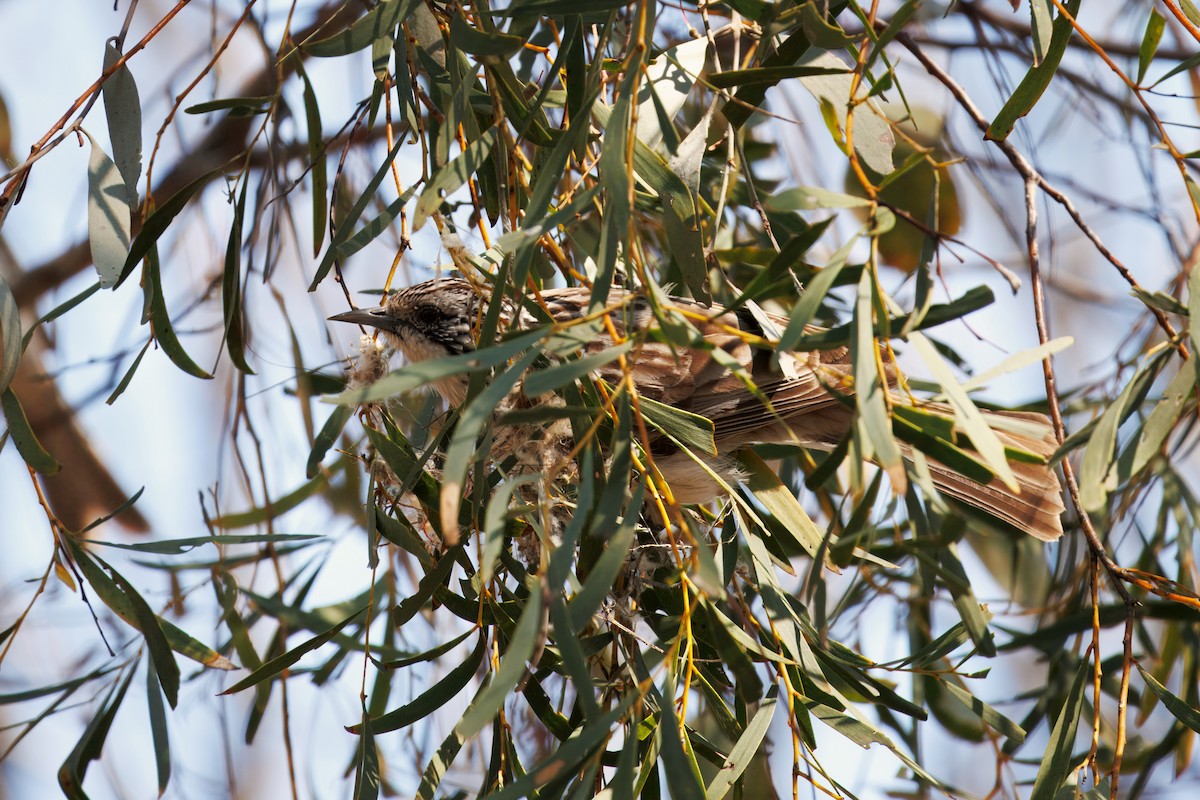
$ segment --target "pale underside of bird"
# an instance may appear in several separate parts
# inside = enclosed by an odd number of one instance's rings
[[[668,446],[654,460],[678,503],[705,503],[720,496],[741,477],[734,455],[741,449],[757,443],[788,443],[828,452],[846,437],[855,421],[853,364],[847,348],[805,352],[775,352],[759,316],[670,296],[669,303],[688,320],[704,343],[681,347],[648,335],[658,324],[644,296],[612,286],[606,305],[614,334],[636,340],[627,357],[598,368],[592,375],[614,387],[630,379],[638,395],[708,418],[712,423],[718,456],[690,453]],[[411,362],[472,351],[489,297],[463,280],[438,278],[391,294],[380,307],[353,310],[329,318],[377,328]],[[1010,462],[1019,491],[1014,491],[996,478],[981,484],[928,457],[929,472],[938,491],[1047,542],[1061,537],[1063,504],[1058,476],[1046,463]],[[1004,447],[1028,453],[1044,462],[1058,446],[1048,420],[1043,414],[1019,412],[984,412]],[[590,287],[542,290],[538,302],[551,320],[561,326],[599,318],[592,307]],[[434,382],[433,387],[451,407],[459,407],[467,397],[468,378],[457,376]],[[529,328],[540,324],[532,313],[506,306],[501,320],[510,328]],[[603,352],[615,343],[604,325],[582,347],[583,354]],[[514,450],[534,439],[518,431],[498,432],[495,440]],[[546,401],[524,397],[519,382],[504,405],[525,408]],[[953,413],[948,406],[926,402],[921,409],[949,417]],[[768,314],[770,321],[782,330],[788,319]],[[885,369],[895,390],[896,375],[890,366]],[[910,402],[893,390],[895,402]]]

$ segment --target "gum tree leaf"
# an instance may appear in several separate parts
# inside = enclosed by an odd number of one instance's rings
[[[744,772],[759,749],[765,737],[775,713],[777,702],[774,696],[764,700],[749,722],[705,793],[705,800],[721,800]]]
[[[91,135],[87,134],[91,147],[88,170],[88,236],[92,257],[102,288],[111,288],[118,283],[130,251],[131,223],[127,185],[117,167]]]
[[[868,167],[879,175],[889,175],[894,169],[892,154],[895,144],[895,136],[885,116],[871,101],[856,103],[854,115],[854,149]],[[844,131],[846,124],[846,116],[853,79],[850,74],[837,74],[847,72],[848,65],[830,52],[814,52],[799,60],[801,66],[826,69],[831,74],[819,74],[799,78],[800,84],[817,99],[828,103],[837,115],[838,124]],[[866,90],[860,86],[860,93]]]
[[[8,433],[24,461],[39,474],[51,475],[56,473],[62,468],[47,451],[39,443],[15,394],[9,387],[0,392],[0,405],[8,425]]]
[[[127,64],[122,64],[103,85],[102,93],[114,162],[125,183],[127,204],[130,209],[136,208],[139,196],[137,188],[142,169],[142,154],[141,109],[138,89]],[[108,43],[105,50],[104,69],[108,70],[121,56],[112,43]]]
[[[1053,800],[1073,767],[1072,758],[1077,729],[1086,704],[1085,689],[1092,669],[1087,658],[1080,660],[1080,664],[1066,698],[1055,722],[1029,800]]]
[[[460,155],[445,165],[434,174],[418,199],[413,216],[413,230],[419,230],[427,219],[443,202],[442,193],[450,194],[464,185],[484,164],[491,152],[498,138],[498,128],[492,127],[482,133],[479,138],[469,144]]]
[[[1071,21],[1061,13],[1053,21],[1049,45],[1042,60],[1030,69],[985,132],[985,138],[989,140],[1005,140],[1019,119],[1027,114],[1039,100],[1052,79],[1069,44],[1073,31]],[[1071,17],[1077,17],[1082,0],[1067,0],[1065,6]]]
[[[17,368],[24,347],[20,314],[14,298],[6,281],[0,275],[0,393],[7,389]]]
[[[1019,487],[999,437],[988,425],[982,414],[956,379],[947,363],[926,336],[914,331],[909,338],[922,359],[929,368],[933,377],[943,389],[950,405],[954,408],[956,420],[968,437],[984,462],[1011,490],[1018,491]]]
[[[543,607],[543,593],[537,585],[533,585],[511,639],[497,669],[470,705],[455,729],[464,739],[472,737],[490,723],[526,672],[528,660],[532,654],[542,627]]]

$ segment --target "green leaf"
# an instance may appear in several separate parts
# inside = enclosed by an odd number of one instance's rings
[[[142,140],[141,126],[142,120],[139,94],[136,84],[127,64],[123,64],[114,71],[103,85],[102,92],[108,130],[113,153],[113,160],[125,183],[127,205],[131,210],[137,206],[139,197],[137,187],[141,174]],[[110,41],[105,47],[104,66],[105,72],[122,57]]]
[[[115,684],[87,725],[79,740],[58,771],[59,784],[65,795],[72,800],[88,800],[82,786],[89,763],[99,759],[114,719],[121,705],[134,674],[134,670],[129,669],[121,680]]]
[[[745,485],[763,507],[781,523],[781,529],[792,535],[794,541],[812,557],[816,558],[826,544],[824,534],[808,515],[793,493],[761,457],[749,450],[738,453],[739,461],[750,473]]]
[[[129,252],[131,218],[126,184],[116,166],[91,135],[84,131],[91,144],[88,172],[88,236],[93,263],[99,276],[102,289],[114,287],[120,277]]]
[[[187,354],[176,335],[168,313],[161,283],[161,272],[156,252],[147,253],[144,281],[145,292],[149,303],[149,313],[155,339],[172,362],[184,372],[200,379],[210,379],[214,376],[202,368]]]
[[[1137,84],[1141,85],[1144,80],[1147,70],[1153,61],[1165,29],[1165,19],[1157,10],[1152,8],[1150,13],[1139,49],[1139,60],[1137,78]]]
[[[123,593],[136,621],[136,626],[143,635],[156,676],[169,705],[174,709],[177,705],[181,674],[159,620],[145,600],[127,580],[109,564],[97,558],[100,565],[109,572],[115,585]]]
[[[229,110],[230,116],[239,117],[251,116],[266,113],[277,99],[275,95],[266,96],[222,98],[193,105],[183,109],[186,114],[198,115],[220,110]]]
[[[328,186],[326,152],[319,104],[314,90],[301,62],[297,59],[297,71],[303,83],[303,99],[305,110],[310,171],[312,186],[313,255],[314,259],[320,254],[326,231],[327,200]]]
[[[354,414],[351,406],[337,406],[332,412],[314,439],[306,465],[306,477],[311,479],[318,474],[320,465],[328,451],[337,440],[345,426]]]
[[[413,12],[419,0],[384,0],[345,29],[331,36],[302,44],[300,48],[314,57],[341,57],[368,47],[381,37],[390,35],[402,19],[407,19]]]
[[[212,524],[217,528],[232,529],[246,527],[262,523],[269,519],[274,519],[296,507],[328,482],[324,474],[319,474],[291,492],[261,507],[242,512],[223,515],[212,520]]]
[[[16,371],[23,349],[23,340],[20,314],[10,288],[4,278],[0,274],[0,392],[6,391]]]
[[[707,790],[705,796],[706,800],[721,800],[739,779],[759,751],[775,713],[777,701],[773,696],[764,700],[747,725]]]
[[[1193,731],[1200,733],[1200,711],[1167,689],[1139,664],[1137,664],[1138,670],[1149,689],[1161,700],[1163,704],[1174,717]]]
[[[383,181],[390,173],[390,168],[404,142],[404,138],[400,137],[385,158],[363,191],[342,219],[332,238],[325,255],[317,269],[309,286],[309,292],[314,291],[328,274],[336,260],[343,255],[338,248],[351,238],[351,231],[370,203],[377,198],[379,189]]]
[[[446,454],[439,503],[441,529],[444,540],[449,544],[455,544],[459,537],[458,523],[459,509],[468,466],[476,453],[476,445],[479,435],[499,404],[521,378],[527,369],[541,355],[535,350],[531,350],[505,371],[493,379],[491,383],[461,410]]]
[[[523,486],[538,482],[539,475],[516,475],[505,480],[497,489],[489,501],[486,509],[483,533],[483,545],[479,563],[479,575],[482,583],[489,583],[495,575],[495,567],[505,543],[509,513],[513,493]]]
[[[575,736],[533,766],[522,776],[498,791],[487,795],[488,800],[515,800],[534,796],[535,790],[574,771],[585,758],[611,737],[614,724],[623,717],[634,701],[640,698],[639,692],[629,692],[612,710],[588,724]]]
[[[226,164],[222,164],[215,169],[204,174],[187,184],[161,205],[147,218],[132,243],[123,268],[116,284],[118,286],[126,280],[140,262],[147,256],[174,219],[195,195],[218,175],[223,173]]]
[[[354,612],[324,632],[306,641],[300,645],[264,663],[249,675],[220,693],[220,695],[230,695],[251,687],[284,671],[300,660],[305,655],[328,643],[348,625],[362,616],[366,608],[362,608]]]
[[[1085,509],[1094,514],[1103,513],[1106,509],[1109,494],[1117,488],[1117,472],[1112,468],[1119,426],[1133,409],[1131,405],[1135,397],[1141,397],[1164,365],[1171,351],[1161,348],[1158,353],[1146,359],[1118,397],[1103,413],[1092,433],[1083,456],[1079,475],[1080,497]]]
[[[574,595],[568,605],[571,627],[577,631],[582,630],[602,604],[610,592],[617,577],[624,565],[634,538],[638,513],[644,493],[644,483],[637,483],[620,525],[607,541],[603,552],[592,566],[581,590]]]
[[[885,401],[886,383],[879,374],[877,360],[877,348],[873,324],[874,294],[873,276],[870,270],[864,270],[858,288],[854,319],[856,333],[851,345],[858,416],[866,439],[864,445],[869,455],[873,456],[890,477],[894,491],[899,495],[905,491],[907,480],[900,452],[892,433],[892,426]]]
[[[168,727],[159,678],[152,655],[148,653],[146,661],[147,680],[146,685],[148,714],[150,723],[159,797],[164,793],[169,783],[171,772],[171,762]]]
[[[448,195],[460,188],[483,166],[497,141],[499,134],[498,128],[492,127],[482,133],[479,138],[470,143],[459,156],[446,164],[433,175],[418,198],[413,216],[412,227],[414,231],[419,230],[427,219],[443,202],[442,191]]]
[[[532,655],[542,630],[543,610],[543,591],[535,584],[530,586],[530,592],[511,640],[498,668],[474,699],[455,728],[456,732],[465,739],[472,737],[489,724],[503,706],[504,702],[526,673],[528,660]]]
[[[524,37],[492,31],[479,30],[468,23],[461,14],[456,14],[451,17],[449,39],[452,48],[481,57],[480,63],[489,63],[489,59],[512,56],[523,48],[525,41]]]
[[[1195,393],[1197,384],[1197,371],[1194,358],[1181,364],[1178,372],[1164,391],[1162,398],[1151,411],[1136,440],[1136,446],[1130,475],[1136,475],[1157,455]]]
[[[700,415],[644,397],[639,397],[638,402],[643,418],[654,428],[670,437],[679,444],[695,452],[713,455],[719,454],[715,442],[715,428],[712,421]]]
[[[99,567],[93,559],[73,537],[68,536],[61,539],[90,585],[105,604],[125,622],[147,635],[142,629],[143,622],[139,617],[134,601]],[[168,621],[154,616],[154,626],[160,628],[171,649],[206,666],[224,670],[233,669],[234,665],[227,659],[196,640]]]
[[[950,681],[945,681],[941,684],[943,689],[959,700],[988,725],[994,730],[1003,735],[1015,744],[1021,744],[1025,739],[1026,733],[1021,727],[988,704],[973,695],[965,689]]]
[[[789,322],[780,337],[777,348],[780,351],[792,351],[814,317],[822,302],[837,279],[846,263],[851,248],[857,241],[859,237],[855,235],[837,251],[824,268],[820,270],[812,280],[808,281],[803,293],[789,315]]]
[[[859,95],[854,103],[854,149],[865,165],[878,175],[889,175],[894,169],[892,153],[895,146],[895,136],[886,118],[871,101],[863,101],[864,87],[859,86]],[[803,66],[823,69],[827,72],[800,78],[800,84],[820,102],[832,108],[841,129],[845,130],[847,109],[851,104],[850,92],[855,80],[849,72],[846,62],[829,52],[811,51],[798,61]]]
[[[616,360],[630,351],[634,343],[631,339],[621,344],[600,351],[532,372],[523,381],[523,392],[529,397],[537,397],[553,391],[586,375],[596,372],[599,368]]]
[[[1033,62],[1035,66],[1041,63],[1046,58],[1050,51],[1053,28],[1052,10],[1053,4],[1050,0],[1030,0],[1031,28],[1031,36],[1033,47]]]
[[[113,542],[91,539],[89,545],[104,546],[144,553],[167,555],[177,555],[186,553],[205,544],[219,545],[268,544],[287,542],[314,542],[326,539],[324,535],[310,534],[261,534],[233,535],[217,534],[209,536],[157,540],[148,542],[130,543]]]
[[[245,338],[242,299],[242,279],[241,260],[243,223],[249,179],[243,175],[241,189],[234,210],[234,218],[227,244],[222,283],[222,298],[226,348],[234,365],[244,374],[255,374],[245,361]]]
[[[1091,663],[1085,658],[1080,660],[1077,672],[1054,725],[1029,800],[1053,800],[1074,766],[1072,755],[1077,729],[1086,705],[1085,691],[1091,671]]]
[[[61,467],[48,452],[43,449],[31,427],[17,397],[10,388],[5,388],[0,395],[0,404],[8,425],[8,432],[23,460],[39,474],[50,475],[57,473]]]
[[[997,435],[988,425],[982,414],[955,378],[949,366],[926,336],[914,331],[908,338],[943,391],[954,410],[957,423],[964,431],[983,460],[994,473],[1013,491],[1019,491],[1019,486],[1006,456],[1004,446]]]
[[[1029,113],[1049,85],[1069,44],[1073,31],[1072,22],[1061,12],[1053,22],[1050,42],[1043,59],[1029,70],[985,132],[985,140],[1005,140],[1019,119]],[[1067,0],[1065,6],[1071,17],[1077,17],[1082,0]]]

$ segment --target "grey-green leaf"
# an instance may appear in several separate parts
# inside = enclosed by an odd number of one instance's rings
[[[88,170],[88,236],[92,257],[102,288],[111,288],[118,282],[128,257],[131,241],[131,218],[126,184],[117,167],[91,135],[87,133],[91,146]]]
[[[142,156],[141,111],[139,93],[133,77],[126,64],[122,64],[112,74],[103,86],[102,92],[114,162],[125,183],[126,197],[129,208],[135,208],[138,202],[137,186],[142,172]],[[111,43],[106,46],[104,65],[106,72],[122,55]]]

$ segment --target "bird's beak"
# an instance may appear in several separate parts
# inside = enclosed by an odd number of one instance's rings
[[[378,328],[389,331],[394,331],[396,327],[396,320],[382,307],[374,307],[351,310],[329,317],[329,321],[341,321]]]

